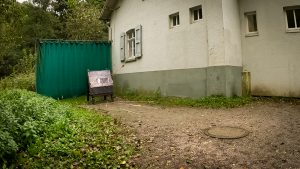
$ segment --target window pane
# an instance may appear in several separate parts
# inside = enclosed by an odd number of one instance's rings
[[[133,45],[132,43],[133,49],[132,50],[133,56],[137,55],[135,53],[135,41],[134,40],[132,41]]]
[[[176,26],[176,16],[173,16],[172,18],[173,22],[173,26]]]
[[[197,11],[199,11],[199,19],[202,19],[202,8],[201,8]]]
[[[180,24],[179,15],[177,15],[177,25],[179,25]]]
[[[256,14],[251,14],[253,15],[249,15],[247,16],[248,20],[248,31],[251,32],[257,32],[257,25]]]
[[[254,25],[254,31],[257,32],[258,31],[257,26],[257,20],[256,15],[257,14],[253,15]]]
[[[132,55],[132,43],[133,42],[129,41],[129,50],[128,48],[129,55],[127,56],[131,57]]]
[[[194,21],[198,20],[198,10],[194,10]]]
[[[293,10],[287,10],[286,12],[287,16],[288,28],[295,28],[295,23]]]
[[[300,9],[296,9],[295,11],[296,19],[296,23],[298,24],[296,24],[299,29],[300,27]]]

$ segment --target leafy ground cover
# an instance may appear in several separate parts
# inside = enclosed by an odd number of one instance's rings
[[[5,90],[0,92],[0,168],[10,167],[17,168],[124,168],[128,167],[127,161],[133,151],[130,145],[126,143],[120,129],[111,117],[100,115],[91,111],[75,107],[67,102],[61,102],[45,97],[39,95],[33,92],[22,90]]]

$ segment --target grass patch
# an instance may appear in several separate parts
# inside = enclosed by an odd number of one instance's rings
[[[6,90],[0,92],[0,167],[3,168],[9,167],[14,168],[127,168],[127,161],[133,152],[133,148],[124,141],[124,135],[121,134],[122,130],[120,128],[111,117],[100,115],[95,112],[72,106],[76,103],[72,101],[59,102],[53,99],[41,96],[35,93],[23,90]]]
[[[82,105],[87,103],[87,96],[82,96],[78,97],[70,98],[59,100],[60,103],[67,104],[77,107],[76,106]]]
[[[122,99],[133,101],[142,101],[147,103],[159,105],[164,106],[186,106],[193,107],[214,108],[232,108],[242,106],[248,104],[252,102],[252,98],[250,97],[233,97],[229,98],[221,96],[215,96],[207,97],[196,99],[187,98],[171,97],[162,97],[158,92],[154,93],[147,93],[139,94],[139,92],[132,91],[128,91],[123,94],[119,95]]]

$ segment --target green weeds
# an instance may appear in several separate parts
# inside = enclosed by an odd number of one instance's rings
[[[133,91],[128,89],[123,91],[117,91],[119,97],[126,100],[135,101],[140,101],[145,103],[158,105],[165,106],[187,106],[192,107],[215,108],[231,108],[243,106],[255,102],[262,102],[283,103],[287,103],[296,105],[300,104],[300,98],[282,97],[261,97],[257,96],[249,97],[229,97],[229,98],[222,96],[214,96],[206,97],[195,99],[188,98],[170,97],[165,97],[161,96],[159,91],[153,93],[142,91]]]
[[[251,103],[252,99],[251,97],[233,97],[229,98],[221,96],[215,96],[207,97],[196,99],[187,98],[171,97],[162,97],[158,92],[152,93],[143,94],[139,94],[139,92],[131,91],[126,91],[126,92],[118,96],[120,97],[127,100],[136,101],[143,101],[148,103],[153,104],[164,106],[186,106],[193,107],[214,108],[230,108],[242,106]]]

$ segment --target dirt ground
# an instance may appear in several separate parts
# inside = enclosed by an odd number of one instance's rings
[[[247,168],[259,169],[264,168],[268,169],[275,168],[300,168],[300,105],[299,101],[295,103],[279,103],[270,101],[266,102],[256,102],[246,106],[238,108],[226,109],[211,109],[179,107],[171,107],[151,106],[140,102],[118,101],[111,103],[98,103],[94,105],[88,105],[88,107],[99,111],[106,110],[108,114],[119,120],[126,126],[134,130],[136,134],[132,134],[131,137],[136,137],[137,143],[141,150],[132,158],[131,162],[136,168],[163,169],[192,169],[211,168],[215,169],[220,168],[249,169]],[[238,139],[218,139],[207,136],[202,131],[211,126],[232,126],[241,127],[251,132],[248,136]]]

